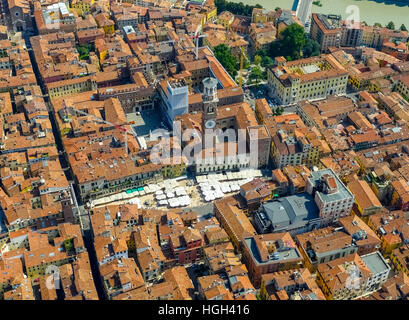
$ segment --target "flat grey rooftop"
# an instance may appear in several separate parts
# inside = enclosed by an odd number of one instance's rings
[[[319,210],[312,196],[306,193],[301,193],[303,194],[299,194],[280,198],[274,201],[268,202],[263,205],[265,212],[273,225],[277,225],[306,223],[310,220],[319,218]]]
[[[390,270],[389,266],[382,257],[380,253],[378,251],[362,256],[361,257],[361,258],[365,263],[373,274],[379,274],[388,270]]]

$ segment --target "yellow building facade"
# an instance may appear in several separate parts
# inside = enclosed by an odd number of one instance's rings
[[[79,15],[84,15],[82,14],[87,13],[91,12],[91,8],[94,3],[94,0],[75,0],[71,2],[71,5],[72,9],[76,11]]]
[[[51,100],[58,97],[62,97],[83,92],[88,91],[96,90],[97,88],[96,82],[94,78],[90,76],[85,76],[87,77],[83,77],[72,79],[59,81],[48,84],[47,87],[48,93]]]

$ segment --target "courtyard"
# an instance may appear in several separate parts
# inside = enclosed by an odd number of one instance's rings
[[[132,127],[137,136],[143,137],[149,141],[149,137],[151,132],[155,130],[160,128],[165,129],[160,110],[154,109],[152,110],[145,110],[138,112],[130,113],[126,114],[127,122],[134,122]]]

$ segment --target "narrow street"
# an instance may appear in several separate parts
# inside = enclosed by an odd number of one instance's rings
[[[92,274],[97,292],[100,300],[105,300],[107,299],[105,295],[102,280],[100,275],[98,263],[95,251],[93,244],[93,239],[92,230],[90,229],[86,229],[88,230],[83,229],[83,233],[84,243],[86,248],[88,252],[91,268]]]

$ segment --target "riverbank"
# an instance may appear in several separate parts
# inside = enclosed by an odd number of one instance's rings
[[[385,25],[392,20],[398,29],[402,23],[409,27],[409,0],[407,4],[397,1],[405,1],[403,0],[324,0],[320,0],[322,6],[313,5],[312,12],[330,14],[340,14],[343,18],[347,18],[351,14],[346,12],[349,6],[357,6],[359,10],[360,20],[372,25],[377,22]],[[291,9],[295,0],[228,0],[234,2],[244,2],[249,5],[254,5],[258,3],[267,9],[273,10],[277,7],[284,9]]]

